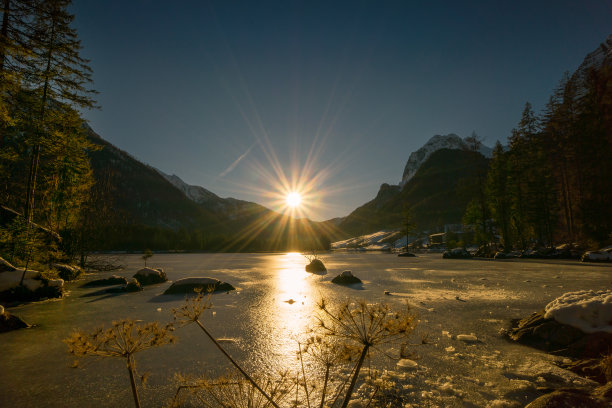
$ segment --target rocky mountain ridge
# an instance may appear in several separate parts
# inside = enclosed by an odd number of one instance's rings
[[[173,185],[185,194],[187,198],[199,204],[204,204],[214,202],[222,199],[215,194],[208,190],[200,186],[190,185],[184,182],[181,178],[176,175],[169,175],[156,168],[154,169]]]
[[[404,186],[382,184],[375,198],[356,209],[343,219],[338,226],[343,233],[343,239],[386,229],[402,229],[407,210],[410,209],[411,217],[419,230],[428,230],[433,231],[446,224],[460,223],[468,203],[472,198],[472,192],[465,189],[466,181],[475,174],[485,171],[488,165],[488,159],[478,152],[462,149],[441,148],[431,153],[417,169],[414,175],[410,177]]]
[[[106,209],[104,220],[104,233],[99,236],[96,249],[107,250],[132,250],[146,248],[154,249],[234,251],[306,250],[326,247],[335,234],[335,225],[315,222],[305,219],[296,219],[288,215],[276,212],[256,203],[230,198],[222,198],[202,187],[189,185],[175,175],[169,176],[149,165],[145,164],[108,142],[88,128],[89,139],[98,147],[89,153],[97,190],[96,194]]]
[[[421,148],[411,153],[407,162],[403,173],[401,182],[399,184],[401,189],[416,173],[420,167],[429,157],[433,153],[442,149],[446,149],[469,150],[469,146],[466,140],[453,133],[445,135],[435,135],[428,140]],[[492,157],[492,149],[482,144],[479,149],[480,153],[487,158]]]
[[[571,77],[574,78],[578,78],[585,79],[590,69],[600,70],[603,67],[612,65],[612,33],[606,39],[598,48],[586,56],[581,64]]]

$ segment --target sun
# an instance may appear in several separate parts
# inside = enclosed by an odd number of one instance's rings
[[[287,194],[286,199],[286,203],[288,207],[293,208],[297,208],[300,206],[302,199],[301,195],[297,192],[291,192]]]

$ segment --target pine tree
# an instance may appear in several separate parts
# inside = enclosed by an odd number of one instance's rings
[[[610,125],[612,121],[610,107],[612,103],[612,68],[606,67],[600,70],[591,70],[585,79],[584,88],[578,101],[579,111],[577,120],[578,136],[574,142],[576,158],[581,164],[580,178],[581,193],[579,200],[580,221],[583,234],[588,238],[601,243],[607,241],[612,230],[612,212],[610,205],[612,201],[612,182],[610,176],[612,172],[612,143]]]
[[[88,61],[79,56],[81,46],[76,32],[70,25],[74,17],[67,12],[70,0],[45,0],[37,3],[33,20],[33,34],[29,43],[32,55],[23,68],[24,85],[34,96],[37,105],[34,114],[34,127],[28,136],[29,143],[32,147],[26,194],[25,216],[28,221],[32,220],[34,209],[34,201],[41,151],[51,134],[64,134],[61,123],[66,120],[70,108],[92,108],[95,103],[91,97],[92,91],[86,87],[91,81],[91,70],[88,65]]]
[[[530,157],[531,143],[537,130],[537,123],[532,108],[531,104],[527,102],[523,111],[522,116],[517,128],[513,129],[509,142],[510,142],[509,162],[511,210],[511,220],[522,249],[526,249],[531,237],[531,231],[529,223],[528,210],[529,187]]]
[[[513,235],[511,227],[511,204],[509,188],[509,184],[508,153],[504,152],[504,148],[498,141],[493,151],[493,156],[491,160],[487,177],[486,195],[487,195],[492,214],[496,223],[500,230],[504,247],[506,251],[511,250],[513,246]]]
[[[2,20],[0,28],[0,147],[4,147],[5,136],[14,122],[10,113],[14,97],[20,88],[21,70],[23,63],[31,55],[28,45],[28,40],[32,34],[32,20],[35,0],[1,0]]]

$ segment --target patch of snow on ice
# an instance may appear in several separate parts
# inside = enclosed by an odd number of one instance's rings
[[[545,308],[545,318],[552,318],[561,323],[566,324],[579,329],[586,333],[603,332],[612,333],[612,290],[597,291],[589,290],[585,291],[569,292],[564,294],[551,302]]]
[[[463,341],[466,342],[477,342],[478,340],[477,336],[472,333],[473,334],[461,334],[457,335],[457,340]]]
[[[486,406],[489,408],[506,408],[515,407],[517,406],[516,402],[509,401],[496,399],[497,400],[490,401],[488,405]]]
[[[397,366],[401,368],[406,370],[415,369],[418,367],[418,363],[412,360],[408,359],[401,359],[397,362]]]

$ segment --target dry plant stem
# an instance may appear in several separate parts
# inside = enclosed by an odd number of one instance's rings
[[[230,361],[250,383],[269,401],[274,408],[280,408],[266,392],[245,372],[237,363],[224,349],[208,331],[200,321],[199,319],[195,320],[198,325],[204,332],[209,338],[217,347]]]
[[[351,382],[347,390],[347,392],[341,408],[345,408],[347,407],[353,392],[361,367],[366,356],[369,348],[369,344],[366,344],[363,349],[358,362],[357,363]]]
[[[368,403],[365,408],[369,408],[371,405],[374,398],[380,389],[381,388],[377,386],[373,393],[372,393],[368,402]]]
[[[136,407],[140,408],[140,403],[138,394],[136,386],[134,371],[133,357],[129,354],[127,357],[127,368],[129,372],[130,380],[131,387]]]
[[[298,407],[298,403],[299,389],[299,373],[300,372],[296,373],[296,391],[295,402],[294,406],[297,407]]]
[[[102,327],[90,334],[75,332],[68,338],[64,340],[67,344],[70,353],[79,356],[91,355],[92,356],[115,357],[125,358],[126,364],[130,378],[130,382],[136,407],[140,408],[140,404],[136,386],[134,354],[140,351],[170,343],[174,343],[175,339],[170,333],[169,325],[163,328],[156,322],[138,325],[133,321],[128,319],[114,322],[111,328],[106,330]]]
[[[173,399],[171,407],[175,407],[178,406],[177,400],[180,393],[183,389],[188,389],[197,388],[197,386],[184,385],[180,385],[177,389],[177,390]]]
[[[304,386],[306,395],[307,404],[308,408],[311,408],[309,397],[308,386],[306,382],[306,378],[303,360],[301,348],[301,345],[298,341],[299,353],[299,354],[304,382]]]
[[[334,407],[339,399],[341,394],[349,379],[351,374],[352,374],[356,367],[357,366],[354,366],[345,378],[343,382],[338,386],[335,392],[335,397],[334,395],[333,401],[330,405],[330,407]]]
[[[329,378],[330,366],[331,365],[326,365],[326,369],[325,374],[322,390],[321,402],[319,408],[323,408],[324,406],[325,399],[327,386]]]

